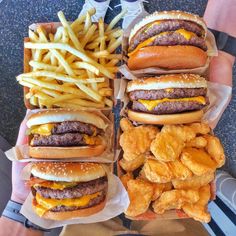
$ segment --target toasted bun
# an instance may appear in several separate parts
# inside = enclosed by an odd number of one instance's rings
[[[130,120],[145,124],[157,124],[161,125],[176,124],[184,124],[189,123],[196,122],[200,121],[203,115],[203,111],[202,110],[190,112],[174,114],[158,115],[140,112],[132,111],[133,110],[128,110],[128,116]]]
[[[151,67],[156,67],[168,69],[191,69],[201,67],[205,65],[207,61],[207,53],[203,50],[197,47],[193,46],[185,46],[177,45],[175,46],[150,46],[142,48],[130,56],[128,60],[128,65],[129,69],[134,70],[143,69]]]
[[[51,181],[77,182],[85,182],[93,180],[102,177],[106,175],[106,173],[102,165],[101,164],[91,163],[68,162],[37,162],[39,163],[34,163],[32,167],[31,172],[34,176],[39,178]]]
[[[104,201],[103,201],[97,205],[87,208],[78,210],[70,211],[57,212],[47,211],[43,216],[43,218],[53,220],[64,220],[71,219],[79,217],[84,217],[92,215],[100,211],[105,207],[106,201],[105,199]],[[35,210],[35,206],[33,205],[32,204],[33,210]]]
[[[129,92],[137,90],[155,90],[171,88],[207,88],[207,83],[205,79],[199,75],[195,74],[170,74],[166,75],[163,75],[158,77],[154,77],[146,78],[135,80],[128,82],[127,88],[127,92]]]
[[[129,42],[130,42],[133,36],[144,26],[152,22],[154,22],[160,20],[183,20],[195,22],[203,28],[205,32],[205,36],[206,38],[207,27],[205,22],[202,18],[197,15],[192,14],[187,12],[179,11],[165,11],[161,12],[154,12],[154,13],[147,16],[134,26],[135,27],[131,30],[129,38]]]
[[[29,156],[33,158],[52,159],[59,159],[74,158],[87,157],[91,157],[98,156],[103,153],[106,147],[105,143],[102,143],[102,144],[90,146],[67,147],[57,147],[43,146],[39,146],[35,147],[29,146]]]
[[[35,125],[38,125],[50,123],[57,123],[65,121],[79,121],[85,123],[91,124],[99,128],[104,130],[107,126],[103,119],[98,115],[92,112],[82,111],[78,110],[64,109],[50,109],[52,110],[47,110],[41,111],[31,115],[27,121],[27,125],[29,128]]]

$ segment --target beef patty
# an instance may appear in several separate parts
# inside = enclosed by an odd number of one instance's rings
[[[129,48],[129,52],[133,51],[138,45],[139,44],[147,39],[159,34],[163,32],[174,31],[180,29],[184,29],[191,32],[195,33],[198,37],[202,37],[204,33],[204,32],[203,28],[194,22],[182,20],[166,20],[164,21],[160,21],[160,24],[155,24],[155,23],[150,26],[151,25],[146,25],[137,32],[131,40],[130,43]]]
[[[86,143],[83,138],[83,135],[79,133],[65,133],[67,134],[55,135],[44,136],[38,135],[34,135],[34,137],[31,141],[31,145],[34,146],[75,146],[82,146],[86,145]]]
[[[170,89],[151,90],[139,90],[131,91],[129,94],[129,96],[132,101],[140,99],[149,100],[154,100],[166,98],[172,98],[170,99],[177,98],[183,98],[190,97],[203,96],[205,97],[207,93],[207,88],[172,88],[174,89]]]
[[[35,189],[42,197],[47,198],[57,199],[76,198],[82,197],[82,196],[91,194],[104,190],[106,190],[108,186],[107,178],[105,175],[104,177],[86,182],[81,182],[76,185],[76,186],[63,189],[64,190],[52,189],[44,187],[39,187],[41,186],[34,187]]]
[[[194,36],[193,36],[188,40],[183,36],[180,34],[176,32],[168,32],[167,34],[158,36],[153,42],[146,46],[165,46],[184,45],[189,45],[198,47],[205,51],[207,50],[207,47],[204,39],[200,37]]]
[[[183,112],[187,111],[200,110],[206,106],[207,104],[204,105],[198,102],[192,101],[187,101],[169,102],[164,102],[157,105],[154,109],[150,111],[141,103],[137,101],[134,101],[132,107],[133,110],[138,111],[160,115],[163,114],[170,114]]]
[[[74,133],[79,133],[86,134],[90,136],[100,133],[101,130],[96,127],[93,125],[84,123],[77,121],[63,121],[65,122],[55,124],[55,125],[52,130],[52,134],[57,134]]]
[[[54,212],[71,211],[82,209],[88,208],[99,204],[100,203],[105,200],[106,194],[106,193],[104,190],[100,195],[95,198],[91,199],[87,205],[78,207],[76,206],[66,206],[60,205],[62,206],[57,206],[51,209],[50,211]]]

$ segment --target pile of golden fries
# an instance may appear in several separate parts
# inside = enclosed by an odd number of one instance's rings
[[[109,25],[105,25],[101,18],[98,23],[92,23],[91,16],[95,13],[95,9],[90,9],[87,14],[81,16],[71,23],[67,21],[62,11],[58,12],[58,16],[62,26],[57,27],[55,34],[49,33],[41,26],[37,27],[36,32],[29,30],[29,36],[30,42],[25,42],[24,47],[31,50],[31,59],[29,62],[31,72],[18,75],[16,80],[22,85],[29,88],[29,92],[26,95],[26,99],[29,99],[30,104],[36,107],[45,108],[63,107],[66,108],[79,108],[86,107],[99,108],[112,107],[113,103],[112,99],[113,91],[111,87],[110,79],[114,79],[117,71],[117,64],[121,58],[121,54],[116,54],[115,51],[121,44],[123,32],[121,28],[113,28],[125,13],[124,10],[112,20]]]

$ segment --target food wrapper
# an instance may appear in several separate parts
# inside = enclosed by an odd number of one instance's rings
[[[216,126],[222,115],[229,103],[231,99],[232,91],[232,87],[225,85],[207,81],[208,87],[208,97],[210,101],[210,105],[206,108],[205,113],[203,117],[203,121],[209,124],[213,130]],[[126,116],[126,112],[127,106],[130,100],[129,99],[126,93],[126,88],[128,81],[129,80],[122,79],[120,82],[120,88],[116,98],[122,101],[123,105],[123,107],[121,110],[121,116]],[[131,80],[135,79],[139,79],[133,75],[130,75],[128,72],[125,77]]]
[[[137,77],[147,76],[149,74],[153,74],[151,75],[158,74],[162,74],[183,73],[191,73],[204,74],[207,70],[208,69],[211,58],[218,55],[218,52],[214,36],[209,30],[207,31],[206,40],[206,44],[208,49],[207,51],[208,59],[205,65],[204,66],[192,69],[171,70],[159,68],[157,67],[152,67],[144,69],[136,70],[130,70],[127,66],[126,64],[128,59],[127,55],[128,49],[128,39],[131,31],[136,23],[140,22],[141,20],[149,14],[145,12],[146,13],[141,13],[138,17],[134,19],[127,29],[124,32],[124,34],[122,42],[122,54],[123,62],[124,64],[119,67],[119,71],[124,75],[128,72],[131,73]]]
[[[103,210],[93,215],[86,217],[80,217],[69,220],[59,221],[48,220],[41,218],[35,214],[32,208],[32,198],[33,198],[32,194],[29,194],[21,209],[20,213],[24,215],[27,219],[41,227],[48,229],[73,224],[85,224],[105,221],[117,216],[126,210],[129,204],[129,199],[128,194],[125,189],[118,177],[110,173],[107,167],[108,166],[104,166],[108,177],[108,186],[107,201],[105,206]],[[25,167],[24,172],[23,170],[24,179],[29,179],[31,165]]]
[[[61,26],[61,23],[59,22],[51,22],[47,23],[34,23],[29,26],[29,29],[33,31],[36,31],[37,27],[42,26],[47,33],[52,33],[54,34],[56,32],[57,28]],[[25,48],[24,49],[24,73],[27,73],[31,71],[31,66],[30,68],[29,62],[31,59],[31,49]],[[29,109],[38,109],[38,107],[36,107],[30,104],[29,99],[26,98],[26,94],[29,92],[29,88],[27,87],[23,87],[24,95],[24,103],[26,108]],[[115,80],[110,80],[110,86],[113,90],[113,96],[111,96],[112,101],[116,104],[115,95]],[[108,111],[108,112],[112,110],[111,109],[110,107],[106,107],[102,109],[98,109],[96,110],[101,110],[105,112]],[[25,39],[24,37],[24,42],[29,42],[30,40],[27,36]],[[92,108],[95,109],[97,108]]]
[[[67,161],[79,162],[83,161],[84,162],[89,162],[108,163],[112,163],[116,161],[118,157],[119,151],[114,145],[114,116],[112,112],[107,111],[107,115],[106,116],[103,112],[96,110],[98,109],[85,109],[83,110],[90,111],[99,115],[107,124],[108,125],[106,131],[105,129],[104,142],[106,142],[107,146],[105,150],[101,155],[94,157],[87,157],[59,159],[42,159],[30,158],[28,152],[29,154],[29,147],[27,143],[23,145],[20,145],[16,146],[9,150],[5,153],[9,160],[14,161],[26,162],[41,161],[60,161],[69,162]],[[36,110],[32,110],[27,113],[26,120],[32,114],[37,112],[41,110],[38,109],[34,109]]]

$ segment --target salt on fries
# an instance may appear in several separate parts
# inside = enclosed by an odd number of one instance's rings
[[[121,58],[121,54],[114,53],[121,43],[123,32],[121,28],[113,28],[125,13],[124,10],[112,20],[109,25],[105,25],[101,18],[98,23],[92,23],[91,16],[95,13],[95,9],[90,9],[86,14],[79,17],[72,23],[67,21],[62,11],[58,12],[58,17],[61,23],[54,34],[46,32],[43,26],[38,26],[36,31],[29,30],[29,37],[30,41],[24,43],[24,47],[31,50],[31,58],[29,62],[32,71],[17,76],[17,81],[22,85],[29,88],[29,92],[25,95],[27,100],[28,98],[31,105],[42,108],[62,107],[71,108],[76,108],[89,107],[98,108],[113,107],[112,97],[113,91],[110,85],[110,79],[114,79],[115,75],[118,70],[116,65]]]

